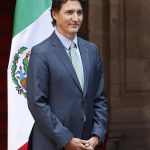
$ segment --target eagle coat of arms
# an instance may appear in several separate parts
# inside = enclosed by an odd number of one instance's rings
[[[12,61],[11,73],[12,79],[16,87],[16,89],[20,95],[23,94],[26,99],[26,86],[27,74],[28,62],[29,64],[30,51],[27,51],[27,47],[21,47],[14,56],[13,63]]]

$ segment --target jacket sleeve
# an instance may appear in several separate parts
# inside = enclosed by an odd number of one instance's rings
[[[31,113],[35,121],[35,122],[44,134],[57,145],[57,148],[61,148],[71,140],[73,136],[71,132],[64,126],[56,115],[52,110],[50,105],[48,105],[48,101],[47,101],[49,94],[49,88],[50,80],[49,82],[50,74],[50,70],[48,69],[48,65],[44,54],[40,52],[42,50],[38,47],[34,47],[31,54],[28,67],[27,80],[27,96],[28,106]]]
[[[98,53],[98,49],[96,48],[97,50],[96,59],[97,57],[96,62],[97,65],[96,70],[96,89],[94,101],[94,123],[92,133],[92,135],[96,135],[99,136],[103,143],[104,141],[107,130],[108,114],[108,108],[107,101],[104,90],[104,77],[103,66],[100,58]]]

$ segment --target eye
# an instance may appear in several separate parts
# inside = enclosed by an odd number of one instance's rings
[[[73,12],[73,10],[69,10],[65,12],[67,13],[65,14],[72,14]]]
[[[83,14],[83,12],[84,11],[80,10],[78,11],[77,12],[77,13],[79,16]]]

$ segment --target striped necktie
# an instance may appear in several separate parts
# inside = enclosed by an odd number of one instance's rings
[[[69,48],[70,51],[69,52],[70,58],[76,73],[79,81],[82,88],[83,91],[84,80],[83,82],[83,70],[82,65],[79,60],[79,58],[77,54],[77,50],[76,45],[74,42],[72,42]]]

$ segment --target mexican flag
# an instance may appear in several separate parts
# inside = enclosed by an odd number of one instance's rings
[[[28,140],[34,121],[27,107],[26,90],[27,69],[32,47],[47,38],[52,33],[54,29],[51,23],[52,19],[51,18],[50,10],[51,6],[51,0],[17,0],[16,3],[14,22],[13,36],[12,41],[11,50],[8,68],[8,150],[26,150],[27,148]]]

